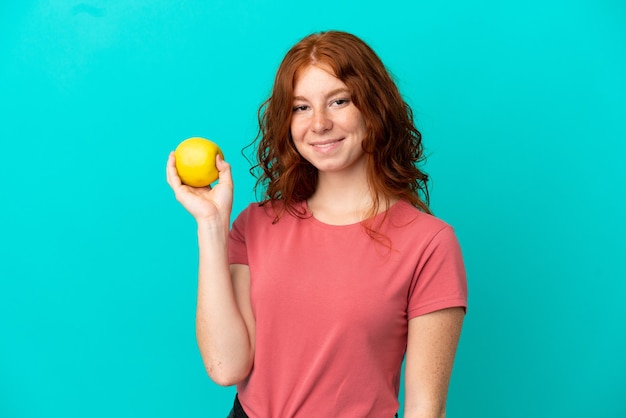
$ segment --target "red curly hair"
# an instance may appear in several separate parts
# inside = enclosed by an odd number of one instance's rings
[[[424,160],[421,134],[415,126],[411,108],[403,99],[396,85],[377,54],[359,38],[349,33],[337,31],[328,31],[309,35],[301,40],[288,51],[277,72],[271,96],[258,109],[259,126],[257,156],[258,163],[250,170],[257,173],[257,187],[264,190],[263,204],[270,203],[278,220],[285,210],[296,216],[305,216],[298,203],[311,197],[317,187],[318,170],[298,153],[291,137],[290,128],[292,114],[294,85],[299,70],[309,65],[322,64],[329,66],[350,91],[352,101],[362,114],[368,131],[362,145],[367,157],[367,179],[374,198],[374,203],[369,215],[375,215],[383,202],[387,207],[391,199],[403,199],[424,212],[431,213],[429,209],[428,176],[417,167]]]

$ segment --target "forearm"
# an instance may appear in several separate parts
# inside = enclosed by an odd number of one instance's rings
[[[204,222],[198,224],[199,266],[196,323],[197,340],[207,372],[216,383],[223,385],[232,385],[244,379],[251,368],[253,351],[248,329],[238,306],[229,267],[228,256],[228,227],[218,223]]]

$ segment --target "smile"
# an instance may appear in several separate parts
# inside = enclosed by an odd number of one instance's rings
[[[332,140],[316,143],[311,144],[313,147],[321,149],[325,149],[330,148],[336,145],[344,139],[342,138],[340,139]]]

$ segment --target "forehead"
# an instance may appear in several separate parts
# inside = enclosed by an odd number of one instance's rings
[[[343,81],[336,77],[334,70],[327,64],[316,63],[314,64],[310,64],[300,67],[294,76],[294,93],[299,90],[306,89],[324,89],[325,87],[338,88],[348,88]]]

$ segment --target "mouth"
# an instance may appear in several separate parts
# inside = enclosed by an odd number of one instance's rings
[[[324,149],[329,148],[344,140],[344,138],[338,138],[340,139],[336,139],[321,141],[310,144],[314,147],[320,149]]]

